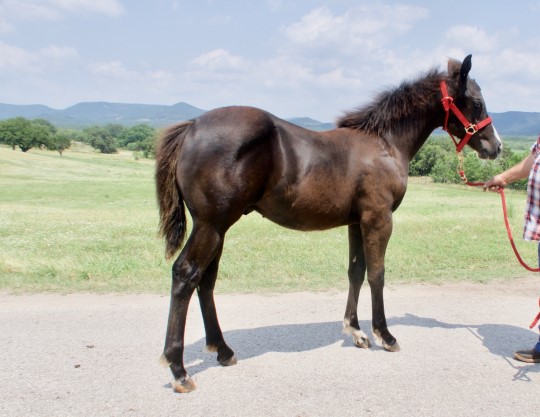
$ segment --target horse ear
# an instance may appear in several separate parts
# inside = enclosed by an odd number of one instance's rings
[[[472,56],[470,53],[469,55],[465,57],[461,66],[460,73],[460,83],[465,84],[469,73],[472,67]]]
[[[457,78],[459,75],[461,70],[462,64],[461,62],[455,59],[450,58],[448,61],[448,74],[450,78]]]
[[[468,55],[462,62],[454,59],[449,59],[448,64],[448,74],[450,78],[456,80],[457,85],[460,93],[464,93],[467,85],[467,78],[472,66],[472,55]]]

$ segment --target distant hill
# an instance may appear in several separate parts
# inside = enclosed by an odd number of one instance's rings
[[[529,136],[538,136],[540,133],[540,113],[536,112],[528,112],[508,111],[510,112],[498,113],[490,113],[491,116],[498,132],[502,135]]]
[[[30,119],[43,118],[60,127],[79,128],[94,125],[103,125],[111,123],[116,123],[128,126],[144,123],[156,127],[161,127],[196,117],[207,111],[182,102],[172,105],[156,105],[101,102],[83,102],[62,110],[53,109],[44,105],[24,105],[0,104],[0,120],[21,116]],[[494,124],[501,135],[512,136],[535,136],[540,134],[540,113],[511,111],[502,113],[491,113]],[[312,130],[326,130],[334,128],[334,124],[322,122],[306,117],[294,117],[287,120],[293,123]]]
[[[333,129],[335,127],[334,123],[325,123],[306,117],[293,117],[286,120],[290,122],[308,129],[320,131]]]
[[[83,102],[62,110],[53,109],[43,105],[20,105],[0,104],[0,120],[21,116],[29,119],[40,118],[48,120],[55,125],[61,127],[79,128],[94,125],[105,125],[111,123],[116,123],[128,126],[145,123],[155,127],[160,127],[196,117],[206,111],[184,103],[178,103],[170,106],[162,105],[133,104],[102,102]]]

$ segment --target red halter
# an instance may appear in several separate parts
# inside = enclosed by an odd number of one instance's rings
[[[489,116],[477,124],[470,123],[454,103],[454,99],[449,96],[445,81],[441,81],[440,86],[442,97],[441,102],[446,113],[444,125],[443,129],[450,135],[456,147],[457,153],[461,152],[464,147],[472,136],[479,130],[493,122]],[[448,130],[448,121],[450,112],[453,112],[463,125],[466,133],[459,143]]]

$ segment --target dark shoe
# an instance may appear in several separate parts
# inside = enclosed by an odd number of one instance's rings
[[[518,360],[523,362],[532,363],[540,363],[540,352],[534,349],[530,349],[532,350],[519,351],[515,352],[514,357]]]

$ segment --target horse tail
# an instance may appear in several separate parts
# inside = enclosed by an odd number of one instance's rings
[[[164,238],[166,245],[165,254],[167,259],[172,258],[182,245],[186,232],[186,219],[183,196],[176,182],[176,170],[178,157],[183,141],[193,122],[194,121],[188,121],[171,126],[166,129],[161,136],[156,148],[156,170],[155,174],[157,198],[159,207],[160,218],[159,229],[159,235]]]

